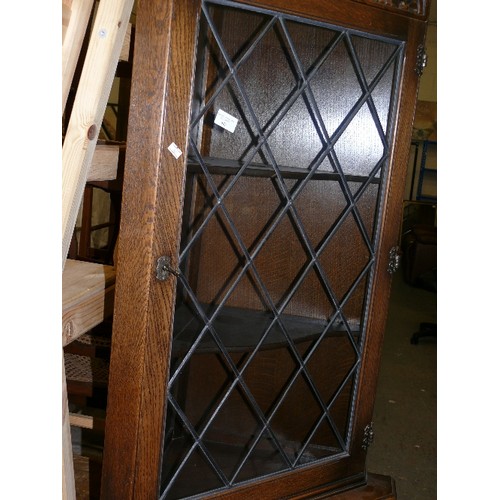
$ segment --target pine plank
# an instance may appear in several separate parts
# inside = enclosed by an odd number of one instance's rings
[[[63,0],[62,3],[62,40],[64,44],[64,42],[65,36],[68,28],[71,16],[71,0]]]
[[[62,341],[63,347],[102,322],[107,317],[113,313],[115,269],[111,266],[68,259],[63,273],[62,286]]]
[[[62,268],[64,266],[83,193],[96,145],[99,132],[121,49],[128,25],[134,0],[117,0],[100,3],[96,16],[69,123],[63,146],[62,157]]]
[[[63,32],[62,55],[62,112],[64,110],[77,63],[88,24],[93,4],[93,0],[63,0],[62,4],[63,16]]]
[[[87,177],[87,181],[99,181],[112,180],[116,179],[118,167],[120,149],[120,145],[97,144],[92,160],[91,166]]]
[[[71,426],[73,426],[88,429],[99,430],[104,431],[104,419],[96,417],[92,415],[77,414],[70,412],[69,415],[69,421]]]
[[[92,416],[86,415],[75,414],[70,412],[69,417],[70,425],[73,426],[88,429],[94,429],[94,420]]]
[[[131,40],[132,24],[130,23],[129,22],[126,32],[119,58],[120,61],[129,61],[130,59]]]
[[[68,250],[95,149],[98,135],[119,57],[133,6],[133,0],[118,0],[100,3],[86,56],[63,147],[62,174],[62,268],[64,272]],[[86,280],[96,278],[94,282],[88,286],[85,294],[77,293],[76,283],[71,280],[76,273],[66,273],[66,279],[70,280],[64,287],[65,277],[63,271],[63,345],[102,321],[104,317],[112,312],[112,298],[114,294],[114,269],[102,267],[94,273],[86,276]],[[92,8],[93,0],[74,0],[68,13],[68,0],[63,0],[63,14],[63,72],[62,111],[64,111],[69,90]],[[62,370],[62,498],[70,500],[76,499],[64,360]],[[106,279],[112,275],[112,283]],[[81,280],[79,285],[83,285],[85,280]]]
[[[65,500],[75,500],[76,498],[75,484],[73,464],[73,457],[69,419],[69,413],[68,404],[64,359],[64,354],[62,357],[62,498]]]

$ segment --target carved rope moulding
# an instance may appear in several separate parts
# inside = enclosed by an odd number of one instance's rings
[[[427,8],[428,0],[356,0],[363,3],[372,4],[378,4],[388,6],[406,12],[419,15],[425,15]]]

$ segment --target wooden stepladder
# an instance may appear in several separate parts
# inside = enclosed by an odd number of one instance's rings
[[[80,280],[82,269],[75,261],[65,270],[65,264],[85,185],[93,168],[93,163],[99,133],[117,65],[127,32],[134,0],[101,0],[97,2],[93,22],[91,16],[94,0],[62,0],[62,110],[64,110],[89,21],[93,23],[88,46],[62,150],[62,259],[63,281],[63,346],[74,340],[100,322],[110,313],[108,304],[105,308],[105,300],[114,284],[113,271],[110,267],[82,263],[88,271],[86,280]],[[62,498],[67,499],[76,499],[65,370],[63,356],[62,373]],[[75,287],[75,282],[86,283],[80,291]]]

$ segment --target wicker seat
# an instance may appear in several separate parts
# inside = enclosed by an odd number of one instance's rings
[[[111,336],[99,335],[99,331],[103,330],[105,324],[99,327],[96,334],[91,331],[83,335],[64,348],[64,354],[67,383],[68,399],[70,403],[77,403],[82,406],[86,406],[87,402],[84,398],[94,397],[101,400],[101,404],[97,403],[99,407],[105,404],[109,373],[109,360],[111,345]],[[107,325],[110,333],[112,325]]]

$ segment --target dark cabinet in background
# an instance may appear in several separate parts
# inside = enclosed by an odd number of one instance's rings
[[[394,495],[391,481],[374,486],[365,470],[365,454],[372,437],[371,418],[391,277],[395,266],[401,207],[428,5],[424,2],[320,1],[220,1],[150,2],[138,6],[135,57],[120,238],[102,492],[105,498],[154,498],[217,497],[310,498],[346,490],[372,492],[370,498]]]

